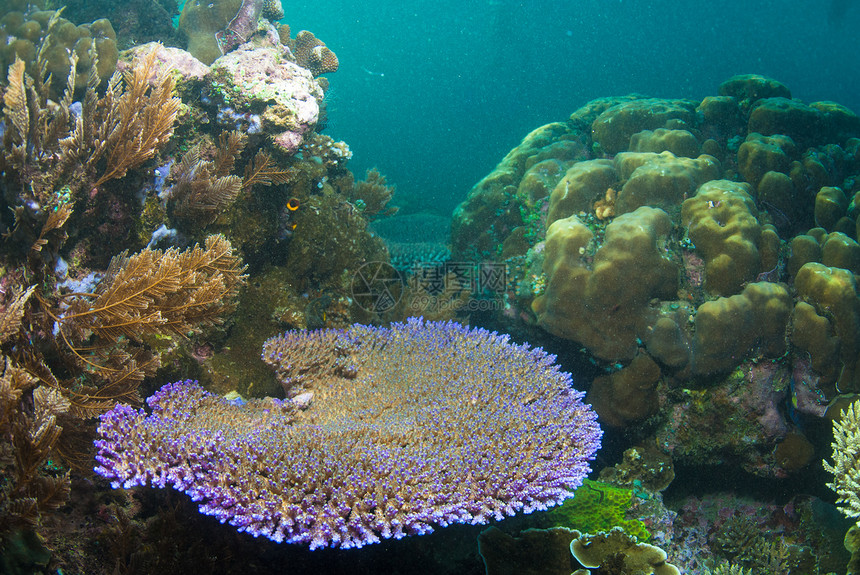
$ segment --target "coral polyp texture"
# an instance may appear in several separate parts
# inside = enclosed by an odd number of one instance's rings
[[[212,515],[248,533],[281,542],[348,548],[432,531],[434,527],[458,523],[480,524],[515,514],[545,509],[569,498],[590,470],[589,463],[599,446],[601,434],[595,415],[571,386],[571,377],[554,365],[554,357],[537,348],[512,344],[506,336],[453,323],[414,320],[384,328],[355,325],[343,330],[291,332],[266,342],[263,358],[276,367],[290,397],[286,400],[260,399],[236,403],[212,394],[190,381],[171,383],[147,400],[152,414],[122,404],[100,418],[97,472],[110,480],[115,488],[150,484],[160,487],[171,485],[199,503],[201,513]]]

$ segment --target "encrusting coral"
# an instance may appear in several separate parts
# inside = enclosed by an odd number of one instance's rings
[[[628,513],[633,506],[634,490],[602,482],[586,479],[572,498],[566,500],[560,505],[548,511],[540,521],[547,522],[553,526],[575,528],[585,533],[596,533],[618,527],[641,541],[647,541],[651,535],[642,521],[628,518]]]
[[[263,358],[277,368],[290,397],[285,401],[266,399],[235,403],[211,394],[189,381],[167,385],[148,401],[152,415],[123,404],[101,417],[97,472],[110,480],[115,488],[149,484],[175,487],[200,503],[200,510],[251,534],[279,541],[346,548],[433,531],[433,527],[459,523],[477,524],[558,504],[582,483],[602,436],[593,413],[581,400],[582,394],[570,388],[570,375],[559,370],[552,357],[540,349],[510,343],[507,336],[454,324],[412,320],[385,329],[356,325],[344,330],[288,333],[265,344]]]
[[[237,49],[217,59],[210,68],[210,87],[208,95],[214,103],[222,107],[219,122],[229,125],[248,123],[248,133],[262,131],[272,136],[273,148],[287,155],[293,155],[302,143],[305,134],[310,136],[319,121],[324,94],[320,85],[309,70],[296,63],[289,48],[279,42],[273,33],[242,45]],[[254,118],[249,123],[245,118]]]
[[[595,573],[609,572],[624,575],[680,575],[679,569],[667,561],[667,554],[661,548],[645,543],[639,543],[636,538],[628,534],[620,528],[616,527],[607,532],[592,534],[584,534],[574,531],[570,547],[571,553],[578,562],[587,569],[596,568]],[[583,570],[574,573],[584,575],[592,572]]]

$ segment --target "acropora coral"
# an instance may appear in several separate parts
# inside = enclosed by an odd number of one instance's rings
[[[167,385],[147,401],[152,414],[122,404],[101,418],[97,473],[109,479],[115,488],[139,485],[172,486],[199,501],[201,513],[212,515],[246,532],[278,541],[347,548],[425,532],[454,523],[484,523],[520,512],[528,513],[561,503],[582,482],[602,437],[593,412],[581,402],[582,396],[542,349],[510,343],[508,337],[451,323],[431,323],[416,319],[384,329],[358,325],[342,330],[291,332],[268,341],[264,348],[264,358],[276,367],[290,397],[286,400],[266,399],[235,402],[210,394],[189,380]]]
[[[841,419],[833,422],[832,464],[825,460],[823,463],[825,470],[833,475],[833,481],[827,485],[838,494],[838,503],[843,514],[852,518],[860,517],[860,400],[851,404],[841,414]]]

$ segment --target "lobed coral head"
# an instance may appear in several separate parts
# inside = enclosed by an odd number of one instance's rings
[[[211,394],[190,381],[169,384],[148,400],[151,414],[122,405],[101,417],[96,471],[120,488],[150,483],[160,487],[171,485],[199,502],[201,511],[247,532],[277,541],[348,548],[432,531],[434,527],[457,523],[477,524],[558,504],[581,484],[602,436],[595,415],[571,386],[571,380],[542,349],[510,343],[507,336],[454,324],[412,320],[386,328],[356,325],[347,329],[289,333],[268,341],[263,352],[267,362],[279,365],[282,378],[290,378],[292,400],[251,400],[241,406]],[[300,365],[303,378],[292,372]]]

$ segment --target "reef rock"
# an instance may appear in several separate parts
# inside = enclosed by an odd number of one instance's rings
[[[288,47],[277,44],[268,46],[254,46],[247,44],[219,58],[211,67],[212,97],[221,107],[219,114],[223,122],[228,123],[233,119],[246,120],[250,132],[260,126],[264,132],[271,135],[277,148],[288,154],[294,153],[302,142],[304,134],[314,129],[319,118],[321,102],[324,96],[321,88],[310,72],[292,61],[292,55]]]

